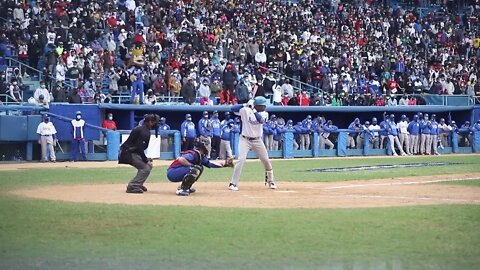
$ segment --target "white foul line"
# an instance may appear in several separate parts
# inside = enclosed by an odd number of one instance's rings
[[[475,180],[480,178],[478,177],[475,177],[471,178],[466,178],[448,179],[432,180],[420,181],[400,182],[388,183],[366,184],[359,184],[347,185],[331,187],[323,188],[324,190],[339,189],[345,189],[352,188],[365,187],[386,186],[407,185],[423,184],[432,183],[445,182],[456,181]]]
[[[462,202],[471,202],[480,203],[480,200],[471,200],[459,199],[441,198],[421,197],[417,197],[397,196],[391,196],[371,195],[342,195],[341,197],[347,196],[345,197],[362,198],[368,198],[389,199],[397,199],[418,200],[426,200],[441,201]]]

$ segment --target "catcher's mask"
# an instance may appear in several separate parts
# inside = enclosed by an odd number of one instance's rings
[[[201,140],[202,139],[197,139],[196,138],[194,146],[196,148],[194,149],[201,150],[204,152],[204,155],[208,155],[208,150],[205,144],[206,143]]]

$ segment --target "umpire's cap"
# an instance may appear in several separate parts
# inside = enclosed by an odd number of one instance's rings
[[[261,96],[256,96],[258,97],[255,97],[254,101],[254,105],[256,106],[258,105],[262,105],[266,106],[267,101],[265,97]]]
[[[159,116],[155,114],[149,114],[145,116],[144,121],[147,122],[151,121],[156,122],[160,121],[159,120]]]

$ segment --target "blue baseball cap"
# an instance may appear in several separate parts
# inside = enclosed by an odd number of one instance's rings
[[[258,105],[262,105],[266,106],[267,101],[265,97],[261,96],[256,96],[258,97],[255,97],[254,101],[254,105],[256,106]]]

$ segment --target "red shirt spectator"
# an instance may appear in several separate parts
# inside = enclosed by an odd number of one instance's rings
[[[300,93],[297,97],[297,98],[299,106],[309,106],[310,101],[307,94],[304,92]]]
[[[282,98],[282,102],[281,100],[282,106],[287,106],[290,99],[288,95],[284,95]]]
[[[410,106],[414,106],[417,105],[416,99],[415,97],[411,97],[408,101],[408,105]]]
[[[113,114],[109,113],[107,116],[107,120],[106,118],[102,123],[102,127],[106,129],[113,130],[117,130],[117,127],[115,121],[113,119]]]
[[[375,106],[385,106],[385,99],[384,101],[383,97],[378,97],[375,101]]]

